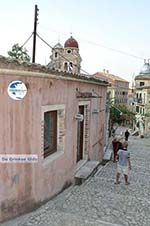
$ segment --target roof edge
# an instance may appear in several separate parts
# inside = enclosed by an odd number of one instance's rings
[[[21,62],[17,60],[12,60],[12,59],[1,56],[0,57],[0,75],[10,73],[8,74],[17,75],[26,75],[38,77],[51,77],[56,78],[57,76],[57,79],[62,78],[68,80],[77,81],[82,81],[90,83],[99,84],[104,86],[108,86],[108,82],[97,78],[95,78],[91,75],[79,74],[80,75],[76,74],[68,73],[60,71],[55,70],[51,70],[46,66],[39,64],[23,62]],[[34,71],[34,76],[33,74]]]

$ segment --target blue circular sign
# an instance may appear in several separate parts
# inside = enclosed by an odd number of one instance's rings
[[[27,88],[23,82],[18,80],[16,81],[12,81],[9,85],[7,90],[8,94],[12,99],[16,100],[20,100],[24,98],[27,92]]]

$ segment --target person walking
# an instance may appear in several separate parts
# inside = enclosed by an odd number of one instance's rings
[[[126,130],[125,133],[125,141],[129,141],[128,140],[130,134],[128,130]]]
[[[113,151],[113,162],[116,162],[117,154],[118,150],[121,148],[122,144],[116,136],[112,141]]]
[[[115,128],[112,128],[112,137],[115,137],[115,130],[116,132]]]
[[[122,144],[123,146],[121,150],[120,148],[117,155],[118,159],[117,166],[116,181],[115,184],[119,184],[120,182],[120,175],[123,173],[125,181],[125,185],[128,185],[129,183],[128,178],[128,174],[129,170],[131,170],[130,152],[127,150],[128,146],[128,143],[126,141]]]

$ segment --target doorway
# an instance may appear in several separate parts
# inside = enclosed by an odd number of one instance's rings
[[[77,130],[77,162],[83,159],[83,146],[84,130],[84,118],[83,116],[83,120],[82,121],[78,121]],[[82,106],[79,106],[79,114],[82,114],[84,116],[84,109],[84,105],[80,105]]]

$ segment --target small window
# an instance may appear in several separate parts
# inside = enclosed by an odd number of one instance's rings
[[[73,63],[71,61],[69,64],[69,72],[72,73],[73,69]]]
[[[139,113],[139,106],[136,106],[136,112]]]
[[[41,148],[42,154],[44,158],[49,157],[48,159],[51,158],[51,154],[53,156],[57,156],[63,152],[64,152],[65,134],[65,105],[44,105],[46,106],[42,106],[41,125],[41,136],[42,140],[41,142],[42,144]]]
[[[140,86],[144,86],[144,82],[140,82]]]
[[[57,111],[49,111],[44,113],[44,158],[53,153],[57,151]]]
[[[71,50],[68,50],[67,53],[70,54],[71,52]]]
[[[145,114],[144,107],[143,109],[143,116]]]
[[[67,71],[68,69],[68,63],[66,61],[64,65],[64,70]]]
[[[57,58],[58,54],[59,53],[55,52],[55,58]]]
[[[140,108],[140,114],[142,114],[142,108]]]

